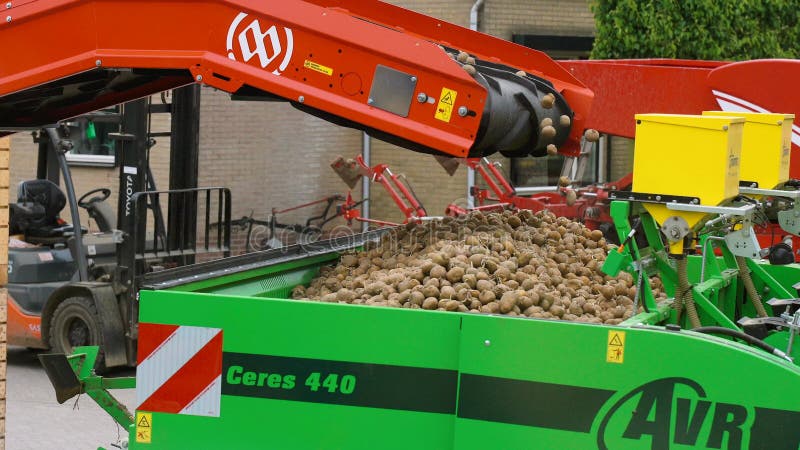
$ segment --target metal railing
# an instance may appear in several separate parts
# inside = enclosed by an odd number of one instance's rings
[[[163,191],[150,191],[135,193],[132,197],[133,206],[141,218],[131,237],[134,243],[133,259],[129,267],[137,267],[136,273],[147,272],[140,269],[144,264],[159,261],[169,262],[178,266],[193,263],[194,256],[217,253],[224,257],[230,256],[231,229],[231,194],[229,188],[217,187],[198,188]],[[165,196],[168,204],[175,204],[196,205],[193,209],[202,210],[196,221],[184,215],[173,218],[179,222],[169,229],[180,230],[180,233],[172,233],[163,226],[158,226],[158,216],[162,211],[147,207],[147,205],[162,205]],[[152,216],[154,225],[152,236],[148,236],[147,226]],[[194,222],[194,231],[190,228]]]

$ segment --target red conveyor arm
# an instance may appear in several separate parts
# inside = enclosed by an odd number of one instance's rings
[[[572,115],[572,126],[559,131],[558,142],[566,153],[576,150],[593,94],[559,65],[542,53],[374,0],[285,0],[278,2],[231,0],[178,1],[76,0],[25,0],[12,3],[0,35],[6,55],[0,68],[0,130],[9,131],[36,127],[101,108],[198,81],[240,97],[287,100],[301,109],[340,124],[365,129],[376,136],[414,150],[460,156],[504,150],[503,145],[543,146],[537,126],[543,112],[536,101],[550,92],[557,98],[554,114]],[[492,120],[493,116],[514,116],[496,81],[528,89],[531,128],[512,144],[502,130],[490,130],[503,120]],[[478,75],[472,76],[449,56],[463,50],[477,58]],[[527,72],[522,81],[510,77],[518,70]]]

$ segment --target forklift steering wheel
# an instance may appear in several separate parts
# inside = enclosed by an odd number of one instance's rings
[[[104,201],[109,198],[111,194],[111,190],[107,188],[99,188],[87,192],[78,199],[78,206],[87,209],[91,204]],[[84,200],[91,195],[97,193],[101,194],[88,200]]]

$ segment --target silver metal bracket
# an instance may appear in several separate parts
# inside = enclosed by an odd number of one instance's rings
[[[689,226],[686,220],[679,216],[669,216],[661,226],[661,230],[670,243],[676,243],[681,241],[689,234],[690,230]]]
[[[800,190],[796,190],[790,191],[775,189],[766,189],[746,187],[740,187],[739,190],[740,194],[749,195],[760,195],[774,197],[783,197],[790,198],[794,200],[800,199]]]
[[[752,216],[757,206],[750,204],[737,207],[713,206],[676,203],[666,203],[665,205],[669,210],[689,212],[696,212],[710,214],[726,214],[732,216]]]
[[[732,253],[736,256],[740,256],[748,258],[759,258],[760,256],[761,249],[754,231],[749,227],[730,232],[724,238],[727,246]]]
[[[751,195],[759,195],[771,197],[782,197],[792,199],[794,202],[793,208],[778,212],[778,220],[779,224],[783,230],[793,235],[800,236],[800,190],[794,190],[790,191],[777,189],[765,189],[745,187],[739,187],[740,194]]]
[[[791,315],[784,313],[781,317],[786,320],[789,330],[790,335],[789,338],[786,353],[791,358],[793,344],[794,342],[795,336],[800,330],[800,310]]]
[[[781,228],[785,231],[796,236],[800,236],[800,211],[796,203],[795,207],[789,210],[779,211],[778,214],[778,221]]]

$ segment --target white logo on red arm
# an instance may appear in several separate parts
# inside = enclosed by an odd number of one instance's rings
[[[718,90],[712,90],[713,93],[717,102],[723,111],[730,112],[770,113],[770,111],[760,106],[748,101]],[[800,127],[797,125],[792,125],[792,143],[796,146],[800,146]]]
[[[257,56],[262,69],[271,70],[273,74],[279,75],[287,68],[293,53],[293,34],[291,29],[287,27],[279,27],[272,25],[264,29],[258,19],[254,19],[246,26],[241,26],[249,14],[243,12],[238,14],[229,27],[227,35],[227,46],[228,56],[230,60],[248,62]]]

